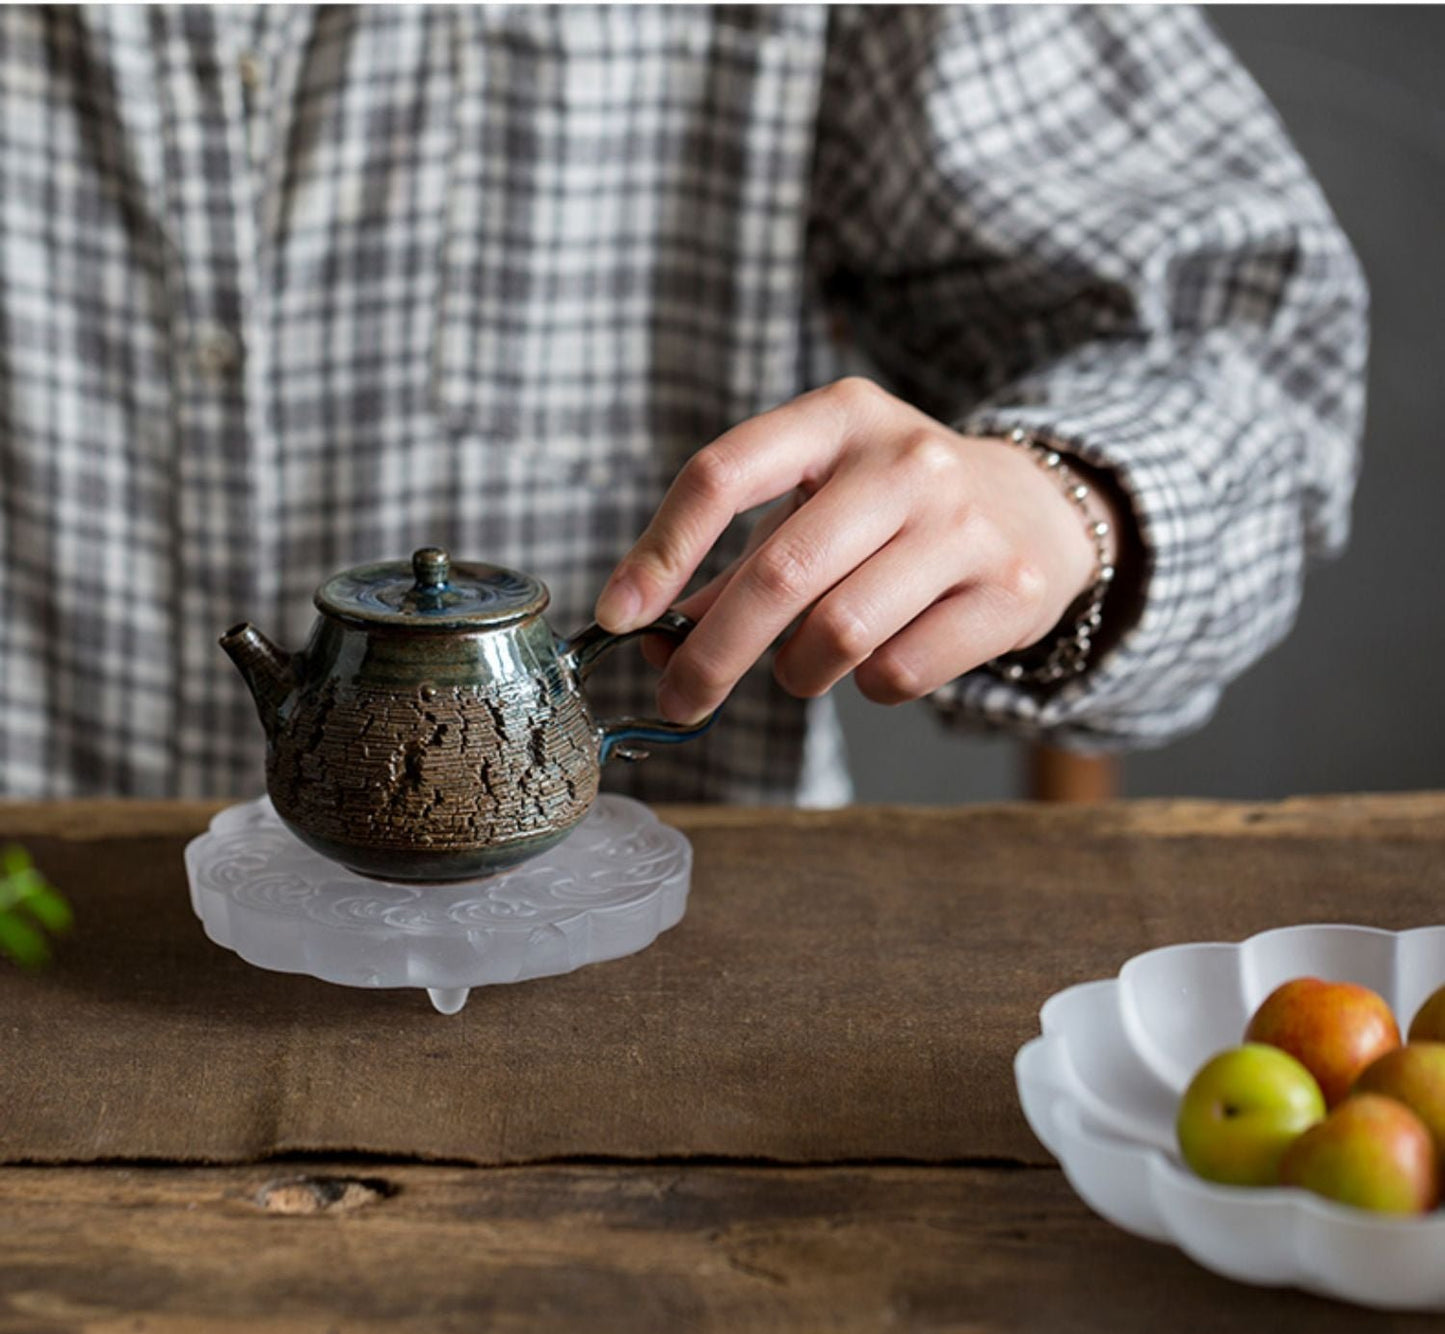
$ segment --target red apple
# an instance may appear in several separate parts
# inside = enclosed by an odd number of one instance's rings
[[[1396,1021],[1383,999],[1370,989],[1350,983],[1332,982],[1306,977],[1286,982],[1273,991],[1256,1011],[1245,1030],[1244,1041],[1269,1044],[1292,1054],[1314,1075],[1330,1108],[1345,1099],[1358,1075],[1383,1053],[1401,1045]]]
[[[1433,1208],[1438,1198],[1438,1170],[1436,1152],[1429,1132],[1416,1113],[1393,1099],[1363,1092],[1346,1100],[1322,1121],[1298,1137],[1281,1158],[1278,1175],[1282,1184],[1298,1186],[1330,1199],[1367,1210],[1405,1214],[1423,1213]]]
[[[1408,1037],[1410,1041],[1445,1042],[1445,985],[1429,996],[1416,1013],[1409,1027]]]
[[[1181,1101],[1175,1128],[1183,1157],[1194,1171],[1206,1179],[1238,1185],[1274,1185],[1280,1157],[1299,1134],[1325,1116],[1324,1099],[1313,1077],[1297,1060],[1279,1049],[1262,1045],[1248,1045],[1216,1054],[1196,1073]]]
[[[1414,1042],[1386,1053],[1370,1065],[1356,1081],[1355,1092],[1369,1092],[1393,1098],[1411,1109],[1430,1131],[1438,1156],[1445,1164],[1445,1042]]]

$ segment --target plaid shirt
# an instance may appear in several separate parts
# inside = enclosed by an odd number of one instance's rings
[[[263,734],[216,634],[247,618],[294,648],[309,630],[313,586],[334,570],[430,544],[535,572],[551,584],[553,626],[573,630],[686,456],[730,425],[832,377],[853,357],[938,418],[974,430],[1034,427],[1117,475],[1134,508],[1148,554],[1144,611],[1124,640],[1077,682],[1044,694],[971,673],[935,696],[946,719],[1097,747],[1157,744],[1205,720],[1225,683],[1287,632],[1308,558],[1343,545],[1361,420],[1366,291],[1350,249],[1264,98],[1197,13],[1183,8],[212,8],[0,9],[0,788],[9,794],[226,794],[260,787]],[[765,660],[747,675],[707,739],[609,774],[614,785],[650,798],[829,802],[849,792],[833,708],[782,693]],[[623,654],[592,690],[598,713],[651,713],[654,672]],[[744,540],[738,523],[708,565],[718,570]],[[844,358],[829,340],[845,320],[853,352]]]

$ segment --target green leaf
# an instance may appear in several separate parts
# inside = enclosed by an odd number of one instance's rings
[[[74,917],[70,906],[60,894],[48,885],[43,885],[23,900],[23,906],[53,934],[65,933],[73,926]]]
[[[0,957],[8,957],[21,966],[29,968],[39,967],[51,959],[51,948],[41,926],[55,935],[68,930],[73,922],[73,913],[65,899],[35,866],[27,850],[18,844],[9,844],[0,850]]]
[[[15,913],[0,913],[0,953],[7,955],[22,967],[33,968],[41,966],[51,958],[51,951],[44,935],[35,927]]]
[[[51,888],[39,871],[31,868],[7,877],[4,881],[0,881],[10,893],[15,901],[20,901],[34,893],[41,892]]]

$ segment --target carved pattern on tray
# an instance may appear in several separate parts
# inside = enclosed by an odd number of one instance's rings
[[[289,833],[266,798],[224,811],[185,849],[192,904],[209,938],[263,969],[305,974],[352,987],[425,987],[436,1009],[451,1015],[464,1005],[470,988],[554,975],[637,952],[683,918],[690,883],[691,848],[684,834],[660,823],[645,805],[626,797],[603,795],[571,835],[530,862],[488,879],[433,886],[388,883],[364,878],[320,856]]]
[[[218,815],[194,864],[195,889],[223,894],[233,902],[275,914],[304,917],[333,926],[418,931],[549,924],[589,907],[615,907],[654,891],[667,877],[686,871],[691,855],[685,841],[634,801],[604,795],[568,839],[554,851],[503,874],[481,881],[425,886],[393,884],[362,878],[306,848],[280,823],[266,798]]]

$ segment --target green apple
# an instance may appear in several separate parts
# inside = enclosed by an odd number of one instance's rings
[[[1374,991],[1360,985],[1303,977],[1286,982],[1273,991],[1258,1008],[1245,1030],[1244,1041],[1270,1044],[1290,1053],[1309,1069],[1319,1085],[1330,1108],[1346,1099],[1358,1075],[1379,1056],[1401,1044],[1398,1026],[1386,1002]]]
[[[1431,994],[1416,1013],[1409,1027],[1408,1038],[1411,1043],[1418,1041],[1445,1042],[1445,985]]]
[[[1330,1199],[1364,1209],[1399,1214],[1423,1213],[1433,1208],[1438,1198],[1437,1155],[1429,1132],[1419,1117],[1401,1102],[1373,1093],[1358,1093],[1339,1105],[1327,1118],[1304,1133],[1286,1151],[1279,1165],[1280,1183],[1302,1187]]]
[[[1432,1137],[1438,1158],[1445,1164],[1445,1042],[1412,1041],[1407,1045],[1385,1054],[1369,1066],[1356,1082],[1355,1091],[1374,1093],[1390,1097],[1410,1108],[1422,1120]]]
[[[1197,1072],[1182,1098],[1175,1127],[1182,1155],[1192,1169],[1206,1179],[1230,1184],[1263,1186],[1276,1184],[1279,1160],[1291,1142],[1326,1115],[1324,1099],[1316,1080],[1298,1060],[1276,1047],[1250,1043],[1215,1055]]]

